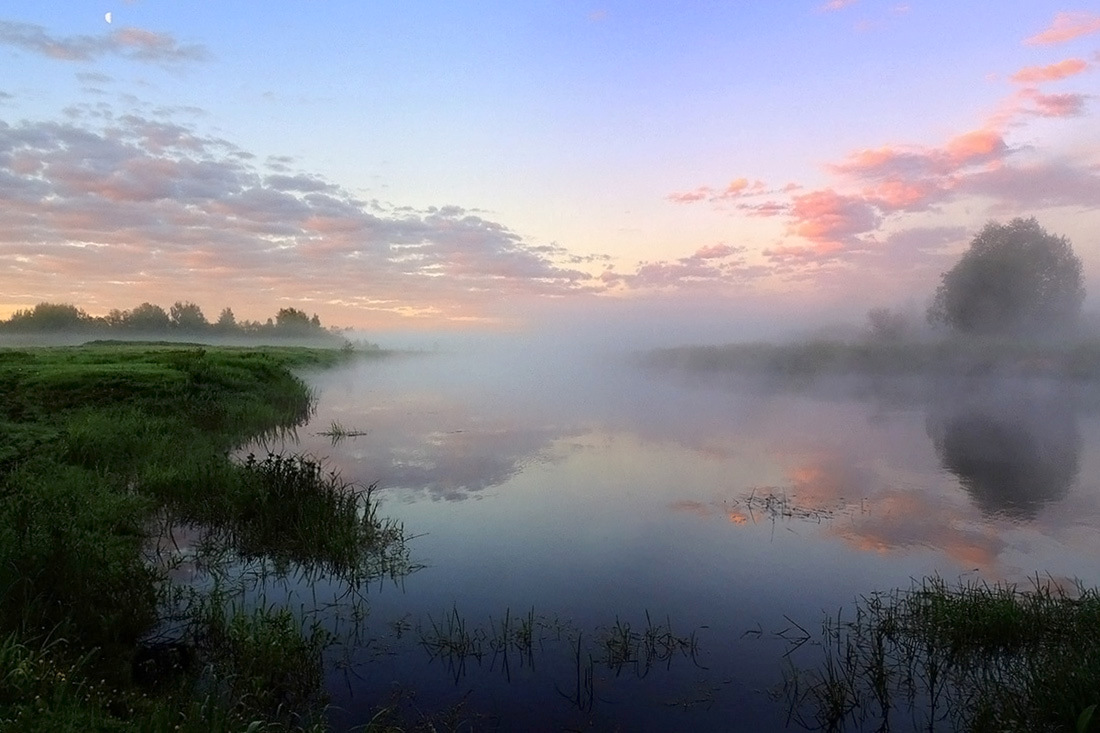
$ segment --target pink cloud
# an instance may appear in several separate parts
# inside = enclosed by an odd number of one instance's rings
[[[701,201],[719,202],[732,200],[742,197],[751,196],[766,192],[766,185],[760,180],[749,181],[747,178],[741,177],[731,181],[724,189],[718,191],[709,186],[700,186],[690,191],[670,193],[666,198],[673,203],[695,203]]]
[[[1065,42],[1100,31],[1100,14],[1084,11],[1062,12],[1057,13],[1051,25],[1043,31],[1026,39],[1024,43],[1028,45],[1051,45]]]
[[[881,217],[872,205],[860,197],[840,195],[831,189],[824,189],[792,197],[790,232],[822,246],[818,251],[833,251],[858,235],[874,230],[881,222]]]
[[[1002,205],[1017,209],[1025,207],[1076,206],[1091,208],[1100,208],[1100,169],[1078,167],[1066,162],[1056,162],[1023,166],[1008,166],[975,174],[960,183],[960,192],[994,197]]]
[[[980,129],[960,135],[948,141],[944,149],[946,156],[946,164],[951,167],[958,167],[993,161],[1001,157],[1006,153],[1007,147],[1000,131],[989,129]]]
[[[1032,114],[1044,117],[1075,117],[1084,115],[1086,96],[1078,93],[1050,94],[1042,94],[1034,89],[1026,89],[1021,91],[1020,98],[1028,103],[1023,106],[1022,110]]]
[[[748,203],[738,204],[737,208],[746,212],[749,216],[766,217],[773,217],[788,213],[791,205],[776,201],[763,201],[765,202],[749,204]]]
[[[724,244],[718,244],[699,248],[692,256],[693,259],[713,259],[727,257],[737,253],[743,249]]]
[[[675,203],[692,203],[709,199],[714,195],[714,190],[707,186],[701,186],[688,192],[677,192],[670,194],[665,198]]]
[[[854,4],[858,0],[831,0],[824,5],[819,9],[823,12],[834,12]]]
[[[944,198],[945,188],[933,181],[923,180],[902,180],[894,179],[880,182],[863,190],[864,195],[885,211],[917,211],[925,209],[931,204]]]
[[[630,290],[655,291],[666,291],[712,289],[724,290],[735,284],[741,284],[762,273],[761,269],[747,265],[744,260],[745,248],[726,244],[717,244],[700,247],[692,255],[674,260],[638,263],[634,272],[621,273],[609,268],[600,275],[600,281],[606,285],[620,287]]]
[[[1025,67],[1014,74],[1011,78],[1014,82],[1029,84],[1061,80],[1080,73],[1089,67],[1086,61],[1080,59],[1073,58],[1045,66],[1039,66]]]

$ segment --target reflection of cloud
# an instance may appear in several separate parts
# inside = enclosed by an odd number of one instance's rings
[[[132,60],[146,62],[167,62],[200,61],[207,58],[207,51],[201,45],[180,45],[171,35],[130,27],[118,29],[104,35],[83,35],[62,37],[51,35],[43,26],[9,21],[0,21],[0,44],[20,48],[58,60],[71,61],[88,61],[104,56],[114,55]]]
[[[385,491],[399,491],[402,498],[427,497],[436,500],[458,501],[473,497],[485,489],[505,484],[531,463],[553,460],[546,451],[554,441],[572,433],[551,419],[539,420],[531,413],[515,414],[515,403],[505,403],[511,409],[501,412],[499,400],[480,399],[481,385],[473,393],[455,389],[453,384],[435,390],[431,385],[455,379],[446,366],[457,363],[442,357],[424,357],[417,363],[400,360],[314,376],[314,385],[321,395],[317,413],[308,429],[298,431],[304,442],[293,449],[320,456],[346,479],[363,486],[375,483]],[[333,445],[319,432],[334,422],[365,434]],[[282,448],[265,445],[263,449]]]
[[[516,426],[483,426],[446,433],[435,431],[420,435],[404,435],[401,446],[390,442],[372,456],[371,461],[382,487],[408,489],[426,493],[434,499],[463,500],[486,488],[500,485],[519,473],[524,464],[560,435],[554,428],[524,428]]]
[[[881,467],[869,467],[848,452],[833,450],[819,450],[811,453],[791,455],[792,464],[786,471],[786,484],[773,487],[757,487],[734,498],[706,503],[692,500],[680,500],[669,505],[670,510],[709,519],[722,519],[736,525],[776,522],[810,522],[821,526],[823,534],[839,538],[852,549],[880,554],[913,552],[930,548],[940,551],[964,568],[979,567],[988,571],[996,567],[1001,553],[1008,545],[999,535],[999,527],[977,521],[978,515],[966,506],[943,500],[934,489],[920,490],[893,488],[890,475],[881,475]]]

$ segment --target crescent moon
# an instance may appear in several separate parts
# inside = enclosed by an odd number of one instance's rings
[[[106,22],[109,24],[112,22],[112,14],[111,12],[107,12],[104,17]]]

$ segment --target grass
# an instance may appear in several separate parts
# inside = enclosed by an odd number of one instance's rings
[[[190,588],[189,602],[180,605],[181,588],[169,580],[168,569],[148,556],[155,534],[166,525],[202,528],[206,568],[227,571],[255,560],[278,572],[321,572],[353,587],[384,575],[410,571],[402,527],[378,519],[372,490],[351,486],[308,457],[272,455],[235,462],[229,452],[252,436],[299,425],[312,414],[313,396],[294,371],[333,365],[352,356],[342,351],[281,347],[255,349],[112,343],[49,349],[0,350],[0,676],[0,726],[28,730],[280,730],[317,728],[322,700],[321,650],[331,639],[282,607],[246,606],[237,597]],[[187,612],[186,634],[163,639],[165,623],[181,608]]]
[[[1091,381],[1100,379],[1100,340],[1050,344],[986,338],[931,341],[819,340],[787,344],[747,343],[712,346],[695,346],[657,349],[638,356],[642,363],[653,368],[678,369],[701,374],[739,374],[770,377],[784,381],[801,381],[829,375],[856,374],[872,376],[900,376],[923,375],[950,376],[1038,376]]]
[[[346,428],[340,422],[333,420],[328,430],[318,432],[317,435],[330,438],[331,442],[334,447],[339,443],[345,439],[364,436],[368,434],[367,431]]]
[[[439,661],[458,686],[472,664],[481,665],[487,660],[490,670],[499,670],[506,680],[511,681],[511,658],[517,658],[521,668],[535,669],[536,649],[545,657],[547,643],[560,649],[567,646],[575,676],[563,684],[554,684],[558,693],[581,711],[591,711],[599,699],[596,687],[610,684],[627,672],[640,680],[659,668],[670,669],[676,660],[688,660],[699,669],[697,630],[685,636],[673,632],[669,619],[655,621],[647,610],[644,615],[645,623],[636,627],[617,617],[613,624],[598,627],[587,633],[557,617],[536,616],[533,608],[523,615],[513,615],[508,608],[498,622],[490,618],[485,626],[470,625],[455,606],[437,620],[430,616],[426,624],[415,624],[420,646],[428,653],[430,661]],[[402,622],[398,634],[408,627]]]
[[[815,667],[790,670],[784,690],[793,718],[804,725],[825,730],[846,730],[872,724],[881,729],[910,727],[923,730],[1014,731],[1087,731],[1100,694],[1100,648],[1095,635],[1100,625],[1100,593],[1078,587],[1070,592],[1049,582],[1037,581],[1026,591],[1012,585],[973,584],[950,587],[938,578],[927,578],[909,590],[865,597],[856,607],[853,618],[826,618],[819,640],[807,633],[792,640],[792,650],[812,640],[821,646],[822,658]]]

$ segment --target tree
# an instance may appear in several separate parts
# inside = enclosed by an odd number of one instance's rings
[[[276,322],[278,330],[285,335],[303,335],[309,333],[312,328],[309,316],[306,312],[293,308],[281,308],[276,315]]]
[[[1065,237],[1048,234],[1034,218],[1017,218],[1004,225],[991,221],[978,233],[958,263],[944,275],[928,312],[930,323],[943,323],[963,333],[974,334],[1023,335],[1030,333],[1064,331],[1073,326],[1080,312],[1084,297],[1081,262]]]
[[[170,307],[170,316],[172,324],[181,331],[195,332],[205,330],[209,324],[200,307],[192,302],[183,302],[177,301]]]
[[[126,325],[133,330],[153,333],[167,331],[171,323],[170,315],[159,306],[145,302],[133,309],[129,314]]]
[[[82,310],[71,304],[41,302],[32,309],[16,311],[11,317],[8,324],[12,330],[27,331],[57,331],[78,329],[90,320],[87,314]]]
[[[235,316],[230,307],[226,307],[221,312],[215,326],[216,329],[223,332],[230,332],[238,329],[238,325],[236,321]]]

